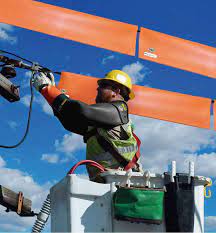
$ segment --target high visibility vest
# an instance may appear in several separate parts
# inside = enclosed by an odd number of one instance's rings
[[[102,128],[97,128],[96,130],[97,134],[108,142],[112,147],[124,160],[128,161],[128,162],[132,160],[138,149],[137,145],[137,141],[133,135],[131,122],[129,121],[128,123],[120,126],[114,127],[113,129],[109,130]],[[94,135],[90,137],[89,137],[87,141],[86,158],[90,160],[93,160],[99,163],[106,168],[110,168],[115,169],[123,165],[113,156],[113,154],[103,148],[98,141],[97,137],[98,136]],[[124,140],[120,139],[114,135],[116,130],[120,132],[120,128],[127,134],[128,138],[128,139]],[[96,172],[95,168],[89,167],[87,165],[87,169],[89,173],[90,177],[94,176]],[[92,131],[94,127],[89,127],[88,131]]]

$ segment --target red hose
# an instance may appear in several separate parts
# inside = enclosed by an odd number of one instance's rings
[[[67,174],[73,174],[77,167],[81,165],[88,164],[91,166],[93,166],[97,168],[102,172],[106,171],[105,170],[105,168],[103,166],[96,162],[92,160],[83,160],[79,162],[72,167]]]

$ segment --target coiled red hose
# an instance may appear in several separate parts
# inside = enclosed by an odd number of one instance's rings
[[[72,167],[67,174],[73,174],[75,170],[76,170],[78,166],[88,164],[91,166],[93,166],[97,168],[102,172],[106,171],[105,170],[105,168],[103,166],[96,162],[92,160],[83,160],[79,162]]]

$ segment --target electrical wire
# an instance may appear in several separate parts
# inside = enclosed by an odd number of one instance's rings
[[[34,78],[34,74],[36,73],[32,72],[32,77],[30,79],[30,86],[31,96],[29,109],[28,116],[27,124],[24,136],[23,137],[17,144],[11,146],[5,145],[0,145],[0,148],[5,148],[10,149],[15,148],[22,144],[26,138],[27,135],[29,131],[30,123],[31,116],[32,110],[32,106],[34,97],[33,90],[32,79]]]
[[[2,50],[0,50],[0,53],[5,53],[16,57],[24,61],[28,62],[32,64],[33,64],[35,63],[29,60],[19,56],[13,53]],[[53,73],[60,75],[61,73],[62,72],[56,71],[52,71],[48,69],[43,66],[40,65],[40,67],[44,68],[48,70]],[[0,65],[0,67],[3,66],[5,65]]]
[[[4,53],[9,54],[18,58],[25,61],[30,63],[33,64],[33,62],[27,59],[21,57],[13,53],[2,50],[0,50],[0,52]]]
[[[22,138],[17,144],[9,146],[7,145],[0,145],[0,148],[5,148],[10,149],[15,148],[22,144],[26,138],[29,131],[31,115],[32,110],[33,98],[34,98],[33,91],[32,79],[33,79],[36,72],[38,72],[38,71],[30,69],[32,71],[32,75],[30,79],[30,88],[31,96],[29,109],[28,116],[27,124],[24,136]],[[32,64],[32,68],[36,63],[35,63],[29,60],[19,56],[13,53],[2,50],[0,50],[0,53],[5,53],[16,57],[24,61],[28,62]],[[39,72],[43,72],[43,70],[51,72],[59,75],[62,72],[54,71],[54,72],[40,65],[41,71]],[[0,66],[1,67],[5,66],[3,65],[5,64],[1,65]]]

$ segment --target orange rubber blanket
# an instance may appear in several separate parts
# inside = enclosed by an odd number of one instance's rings
[[[135,48],[137,31],[138,27],[137,26],[108,19],[91,15],[43,3],[35,1],[19,0],[7,0],[5,1],[1,1],[0,12],[0,22],[9,24],[28,29],[51,35],[66,39],[72,40],[83,43],[103,48],[130,55],[135,55]]]
[[[181,69],[193,72],[204,75],[209,77],[216,78],[216,48],[215,48],[197,43],[179,38],[171,36],[158,32],[144,28],[141,28],[140,36],[139,41],[139,56],[140,58],[163,64]]]
[[[135,100],[129,101],[129,111],[131,114],[163,120],[203,128],[210,128],[210,112],[211,100],[206,98],[198,97],[166,91],[137,85],[133,85],[133,89],[136,96]],[[82,101],[88,104],[94,104],[97,91],[97,78],[66,72],[62,72],[60,81],[58,87],[62,92],[66,92],[71,98]]]
[[[0,13],[0,22],[9,24],[51,35],[95,46],[130,55],[135,55],[136,39],[138,26],[125,23],[75,11],[35,1],[23,0],[9,0],[1,2]],[[139,57],[145,59],[170,66],[189,71],[204,75],[209,77],[216,78],[216,48],[175,37],[147,29],[142,27],[139,37]]]

